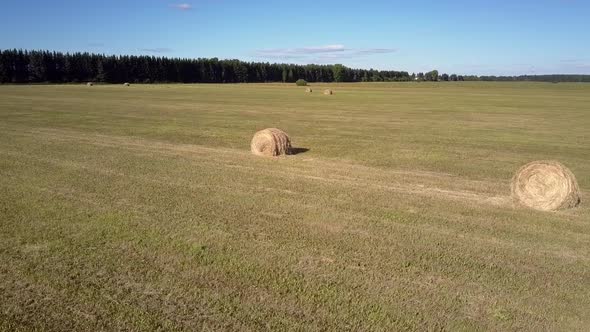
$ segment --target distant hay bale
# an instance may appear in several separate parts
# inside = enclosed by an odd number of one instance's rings
[[[130,83],[126,83],[128,82],[124,83],[124,86],[130,86]]]
[[[330,89],[325,89],[323,93],[325,95],[332,95],[333,93],[334,92]]]
[[[306,88],[305,92],[306,91],[308,93],[312,93],[313,90],[310,88]]]
[[[575,176],[567,167],[556,161],[533,161],[521,167],[513,177],[511,185],[512,197],[518,203],[537,210],[547,211],[551,211],[576,207],[580,202],[580,191]]]
[[[287,155],[291,153],[291,144],[289,136],[281,130],[274,128],[269,128],[256,132],[251,142],[251,152],[256,155],[261,156],[272,156]]]
[[[93,86],[95,84],[93,82],[89,82],[85,85],[89,86]]]

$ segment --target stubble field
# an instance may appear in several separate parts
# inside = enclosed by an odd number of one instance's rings
[[[0,330],[259,330],[263,329],[322,330],[585,330],[590,324],[590,84],[467,83],[428,83],[313,85],[314,93],[306,95],[304,88],[279,84],[217,85],[123,85],[0,86]],[[575,173],[582,191],[582,203],[578,208],[556,212],[538,212],[514,205],[509,196],[511,175],[524,163],[541,159],[558,159]],[[298,154],[275,159],[256,157],[249,152],[250,139],[257,129],[280,127],[290,135]],[[320,94],[324,87],[334,88],[333,97]]]

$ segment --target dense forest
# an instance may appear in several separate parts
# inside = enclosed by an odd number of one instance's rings
[[[439,74],[437,70],[424,73],[410,74],[405,71],[386,71],[370,69],[352,69],[339,64],[331,65],[304,65],[250,62],[235,60],[172,58],[148,56],[120,56],[85,53],[66,53],[46,51],[0,50],[0,83],[67,83],[71,82],[140,83],[164,83],[168,82],[191,83],[234,83],[257,82],[294,82],[301,79],[311,82],[369,82],[392,81],[472,81],[476,80],[487,81],[536,81],[559,82],[590,82],[590,75],[486,76],[465,76],[453,74]]]
[[[0,83],[34,83],[49,82],[54,83],[77,82],[95,82],[118,83],[128,82],[141,83],[171,82],[192,83],[232,83],[255,82],[294,82],[300,78],[310,82],[407,81],[411,79],[407,72],[399,71],[384,71],[357,69],[351,69],[341,65],[303,65],[244,62],[239,60],[197,59],[188,59],[142,56],[119,56],[82,53],[65,53],[44,51],[0,50]]]

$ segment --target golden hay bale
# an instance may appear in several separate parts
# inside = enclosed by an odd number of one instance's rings
[[[281,130],[274,128],[269,128],[257,132],[254,136],[251,142],[251,152],[256,155],[263,156],[277,156],[291,153],[291,144],[289,136]]]
[[[130,83],[126,83],[128,82],[124,83],[124,86],[130,86]]]
[[[531,208],[544,211],[551,211],[570,208],[577,206],[580,202],[580,194],[578,185],[575,177],[569,169],[557,161],[533,161],[521,167],[514,176],[511,183],[512,197],[516,202]]]
[[[89,82],[85,85],[89,86],[93,86],[94,84],[91,82]]]
[[[310,88],[306,88],[306,92],[308,93],[312,93],[313,90]]]
[[[330,89],[325,89],[323,93],[325,95],[332,95],[333,93],[334,92]]]

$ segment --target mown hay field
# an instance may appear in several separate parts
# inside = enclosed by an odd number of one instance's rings
[[[313,94],[293,85],[123,85],[0,86],[0,330],[259,330],[263,329],[334,330],[585,330],[590,322],[590,84],[503,83],[464,83],[429,83],[313,85]],[[578,208],[545,213],[513,205],[510,195],[510,179],[521,166],[533,160],[558,160],[570,169],[579,182],[582,202]],[[288,133],[296,154],[275,159],[251,155],[250,143],[255,131],[275,127]],[[327,88],[335,90],[331,97],[321,94]]]

